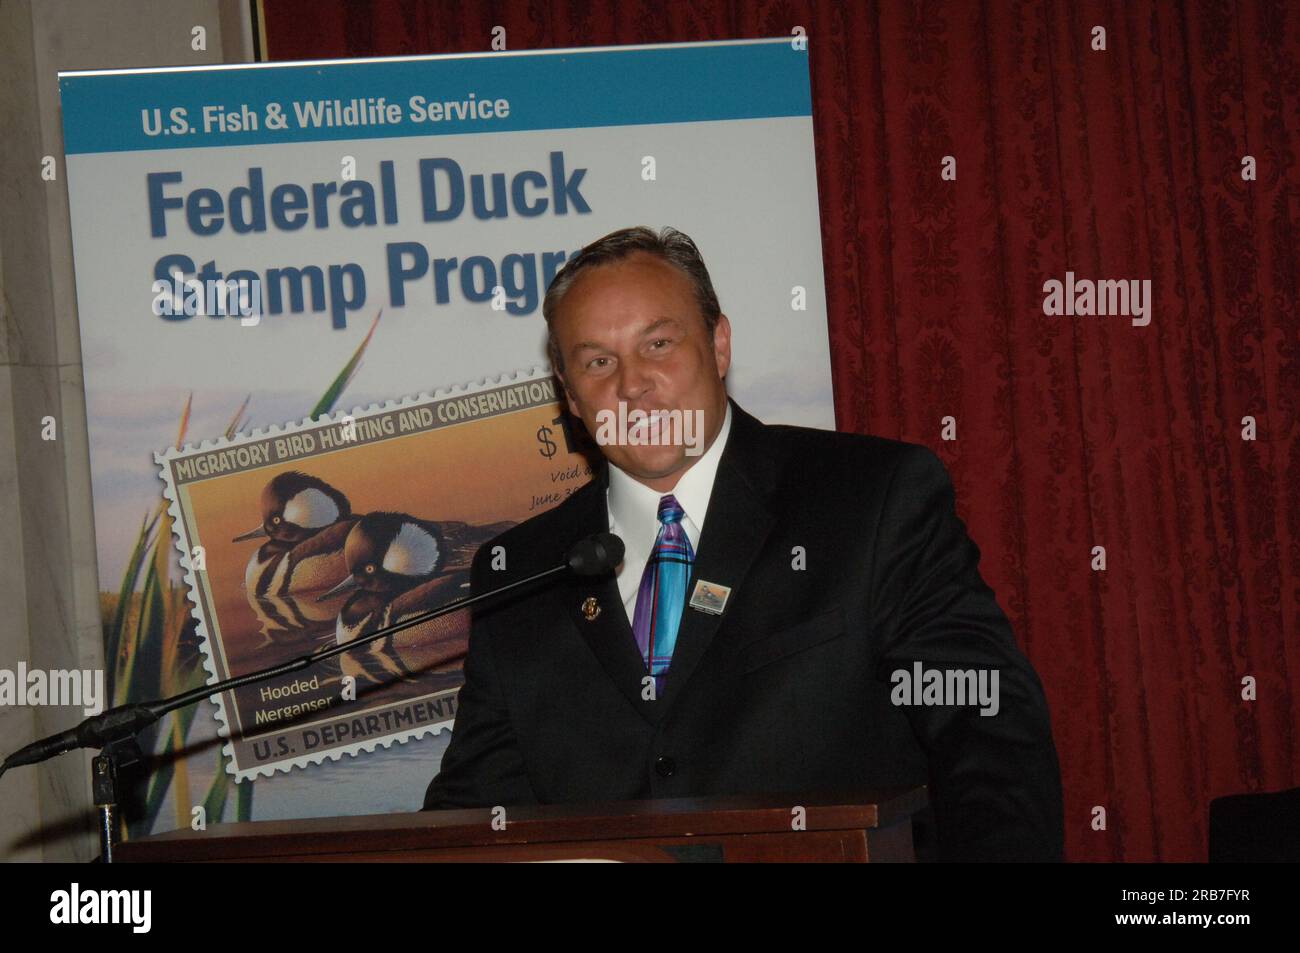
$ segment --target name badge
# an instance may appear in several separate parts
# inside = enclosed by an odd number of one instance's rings
[[[689,601],[690,607],[709,614],[722,615],[732,588],[703,580],[698,580]]]

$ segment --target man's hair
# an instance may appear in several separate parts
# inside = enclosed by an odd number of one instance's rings
[[[646,252],[654,255],[681,271],[692,283],[696,301],[704,318],[706,330],[711,336],[722,312],[707,269],[697,246],[690,237],[674,228],[665,226],[657,235],[650,227],[636,226],[615,231],[587,245],[561,268],[547,289],[543,303],[543,313],[547,326],[547,354],[554,371],[564,373],[564,363],[554,333],[554,320],[565,295],[578,277],[591,268],[620,261],[637,252]]]

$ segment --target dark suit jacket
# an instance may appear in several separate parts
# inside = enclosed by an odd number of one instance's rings
[[[686,607],[664,691],[657,701],[642,700],[645,671],[612,575],[598,580],[570,577],[507,597],[475,614],[452,739],[424,800],[424,809],[633,799],[927,784],[941,859],[1060,859],[1063,837],[1060,774],[1043,690],[978,568],[979,552],[955,512],[953,487],[940,460],[925,447],[881,438],[762,423],[733,404],[733,426],[718,468],[688,594],[698,578],[733,588],[721,617]],[[554,508],[513,528],[480,549],[471,574],[476,593],[562,562],[574,541],[608,529],[605,466],[591,482]],[[981,717],[978,706],[895,706],[890,674],[919,660],[927,668],[998,669],[999,714]],[[505,546],[506,570],[491,570],[491,548]],[[592,595],[603,610],[590,622],[580,607]],[[806,555],[806,569],[796,569],[799,547]]]

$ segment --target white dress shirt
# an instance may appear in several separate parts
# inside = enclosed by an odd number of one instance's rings
[[[719,462],[730,431],[732,413],[729,401],[722,425],[712,445],[682,476],[673,489],[661,492],[646,486],[615,466],[610,465],[607,498],[610,531],[622,538],[625,544],[625,559],[616,571],[616,580],[629,622],[633,620],[641,579],[655,544],[661,524],[658,518],[659,500],[668,493],[673,494],[684,511],[682,524],[690,541],[693,552],[697,552]]]

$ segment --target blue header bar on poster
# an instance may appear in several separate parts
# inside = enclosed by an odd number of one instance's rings
[[[124,71],[67,72],[59,74],[67,154],[97,153],[302,142],[800,116],[812,115],[807,52],[787,39],[719,43],[358,60]],[[220,73],[222,95],[215,99],[213,77]]]

